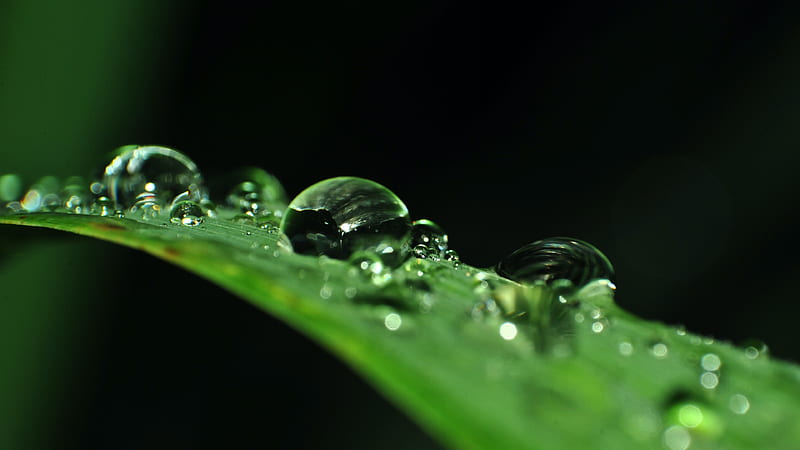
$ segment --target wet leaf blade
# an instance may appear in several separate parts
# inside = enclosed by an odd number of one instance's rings
[[[421,425],[450,446],[467,449],[514,448],[646,448],[660,446],[670,426],[684,430],[693,447],[757,448],[766,441],[774,448],[789,448],[800,439],[800,431],[793,424],[800,423],[800,371],[796,366],[764,358],[751,362],[740,349],[725,344],[711,343],[691,334],[679,335],[675,329],[635,318],[613,306],[607,294],[585,293],[571,314],[584,319],[574,324],[574,353],[561,358],[533,350],[531,338],[521,331],[519,338],[504,340],[498,332],[498,322],[506,319],[472,320],[468,313],[475,297],[469,266],[456,271],[446,264],[422,264],[432,286],[433,305],[428,313],[403,309],[402,305],[412,303],[421,293],[410,288],[387,290],[360,279],[344,262],[301,256],[279,251],[277,236],[264,230],[212,219],[197,227],[102,217],[43,213],[0,217],[0,223],[50,228],[102,239],[149,253],[183,267],[218,284],[308,334],[356,368],[372,384],[416,419]],[[690,429],[672,417],[676,393],[707,409],[707,424]],[[704,371],[699,365],[701,355],[714,352],[723,360],[718,387],[706,389],[697,381]],[[729,407],[734,395],[746,395],[752,410],[739,415]],[[402,324],[393,332],[384,323],[390,313],[402,317]],[[669,350],[663,357],[652,354],[653,342],[663,343]],[[622,342],[630,344],[631,353],[620,352]],[[354,286],[358,290],[353,299],[345,293]],[[603,310],[603,320],[594,320],[593,313]]]

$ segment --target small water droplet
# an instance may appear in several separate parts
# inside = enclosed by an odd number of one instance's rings
[[[663,445],[669,450],[687,450],[691,444],[691,436],[689,432],[684,426],[674,425],[666,429],[663,434]]]
[[[714,389],[718,386],[719,382],[719,378],[717,374],[713,372],[708,372],[708,371],[701,374],[700,379],[700,383],[704,388],[709,390]]]
[[[386,315],[384,319],[384,325],[388,330],[392,331],[396,331],[401,327],[402,323],[402,317],[398,314],[393,312]]]
[[[591,326],[592,331],[595,333],[601,333],[604,329],[605,327],[602,321],[594,321]]]
[[[736,414],[741,415],[745,414],[749,411],[750,407],[750,403],[748,398],[744,395],[740,394],[735,394],[730,397],[729,406],[732,412]]]
[[[112,216],[116,215],[113,201],[107,197],[102,196],[95,199],[90,208],[91,215],[92,214],[103,216]]]
[[[448,236],[445,232],[439,225],[432,221],[427,219],[420,219],[412,222],[412,231],[411,246],[424,245],[439,252],[445,252],[448,248]]]
[[[426,259],[432,261],[440,261],[440,252],[436,249],[425,244],[417,244],[412,248],[412,252],[415,257],[421,259]]]
[[[229,183],[225,188],[229,188],[232,183],[236,183],[228,192],[225,202],[231,207],[242,213],[254,216],[271,216],[277,226],[286,207],[287,201],[285,190],[277,178],[260,168],[248,167],[236,171],[225,177],[216,184]]]
[[[172,207],[170,214],[170,219],[172,223],[188,226],[196,226],[202,224],[204,215],[200,205],[192,201],[185,200],[177,203]]]
[[[382,253],[383,262],[393,266],[402,262],[407,252],[411,228],[407,208],[393,192],[375,182],[355,177],[339,177],[325,180],[310,186],[293,199],[286,211],[281,224],[282,231],[289,237],[296,252],[313,255],[326,255],[340,259],[347,258],[356,251],[367,250],[374,251],[379,246],[393,248],[391,253]]]
[[[678,409],[678,419],[682,425],[688,428],[697,428],[703,421],[703,412],[699,407],[693,404],[685,404]]]
[[[375,286],[385,286],[392,278],[391,272],[378,254],[367,251],[360,251],[353,254],[349,259],[350,264],[359,272],[366,276]]]
[[[722,363],[720,357],[713,353],[709,353],[702,356],[701,361],[701,366],[704,370],[709,371],[718,371]]]
[[[500,309],[494,299],[488,297],[488,299],[478,302],[472,306],[469,313],[471,318],[475,320],[484,320],[489,317],[497,316],[500,312]]]
[[[20,202],[21,208],[28,212],[34,212],[43,211],[52,212],[58,210],[62,204],[62,200],[59,194],[61,188],[61,184],[59,180],[52,176],[45,176],[32,185],[24,195]]]
[[[344,292],[345,296],[349,299],[351,299],[355,298],[358,292],[357,288],[352,286],[346,288]]]
[[[102,181],[108,192],[108,197],[119,207],[130,210],[138,216],[145,217],[160,214],[161,205],[169,204],[175,197],[184,192],[188,192],[189,196],[187,200],[198,201],[206,197],[201,176],[195,164],[185,155],[175,150],[158,146],[126,146],[119,149],[116,156],[105,169]]]
[[[557,237],[537,241],[526,245],[513,252],[501,260],[496,267],[497,274],[512,280],[523,283],[532,283],[538,281],[549,282],[560,279],[568,279],[576,286],[581,287],[593,279],[613,279],[614,272],[611,263],[598,249],[586,242],[572,238]]]
[[[319,294],[322,299],[328,299],[332,296],[332,292],[333,292],[332,288],[329,284],[325,283],[321,288]]]
[[[518,333],[517,327],[514,323],[510,322],[505,322],[500,325],[499,329],[499,333],[501,337],[505,340],[511,340],[515,339]]]
[[[623,341],[619,343],[618,348],[619,353],[624,356],[628,356],[632,355],[634,349],[632,343],[628,341]]]
[[[444,259],[444,260],[448,261],[452,263],[456,266],[458,266],[460,262],[460,255],[454,250],[446,250],[443,255]]]
[[[651,348],[651,353],[658,359],[663,359],[667,357],[669,349],[668,349],[667,345],[661,342],[656,342]]]
[[[755,360],[761,357],[768,355],[768,349],[767,345],[763,342],[755,339],[749,339],[744,344],[744,354],[746,358],[751,360]]]
[[[65,183],[61,193],[61,197],[64,201],[63,208],[65,212],[77,214],[87,214],[91,212],[90,209],[91,204],[90,195],[86,181],[80,177],[73,176],[68,178]]]

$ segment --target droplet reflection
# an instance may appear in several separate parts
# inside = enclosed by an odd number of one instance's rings
[[[391,331],[396,331],[401,327],[402,323],[402,317],[398,314],[393,312],[386,315],[384,319],[384,324],[387,329]]]

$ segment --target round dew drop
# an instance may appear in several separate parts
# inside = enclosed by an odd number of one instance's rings
[[[204,216],[202,208],[197,203],[190,201],[181,201],[173,206],[170,213],[170,221],[173,223],[188,226],[195,226],[200,225],[203,221],[203,216]]]
[[[345,259],[357,251],[365,250],[378,252],[385,263],[395,265],[403,261],[407,253],[411,227],[407,207],[395,194],[381,185],[369,180],[353,177],[336,177],[319,182],[302,191],[289,205],[281,222],[281,230],[289,237],[296,252],[311,255],[325,255],[336,258]]]
[[[285,191],[277,178],[260,168],[243,168],[231,174],[229,178],[234,178],[236,183],[229,191],[225,200],[227,204],[245,214],[253,216],[266,215],[275,215],[280,216],[285,208],[287,203]]]
[[[613,279],[614,275],[613,267],[607,257],[599,250],[590,244],[578,239],[563,237],[554,237],[530,243],[516,250],[501,260],[496,267],[497,273],[506,278],[522,283],[550,282],[561,279],[569,280],[576,286],[580,287],[594,279]]]

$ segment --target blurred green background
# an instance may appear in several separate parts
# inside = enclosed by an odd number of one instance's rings
[[[796,339],[798,253],[800,137],[800,15],[779,1],[644,5],[634,1],[610,5],[574,1],[533,9],[478,2],[395,4],[148,1],[28,2],[0,1],[0,173],[18,172],[29,182],[42,175],[89,175],[103,166],[110,151],[123,144],[162,144],[185,151],[211,177],[242,165],[259,165],[281,178],[291,195],[319,179],[340,175],[362,175],[387,185],[403,198],[415,218],[429,217],[448,229],[452,245],[470,265],[489,266],[520,245],[548,236],[565,235],[586,239],[605,251],[617,268],[619,303],[639,315],[735,342],[760,337],[777,357],[799,361]],[[208,283],[136,252],[57,233],[3,229],[0,233],[0,448],[196,448],[201,447],[436,448],[436,444],[342,365],[290,329]]]

